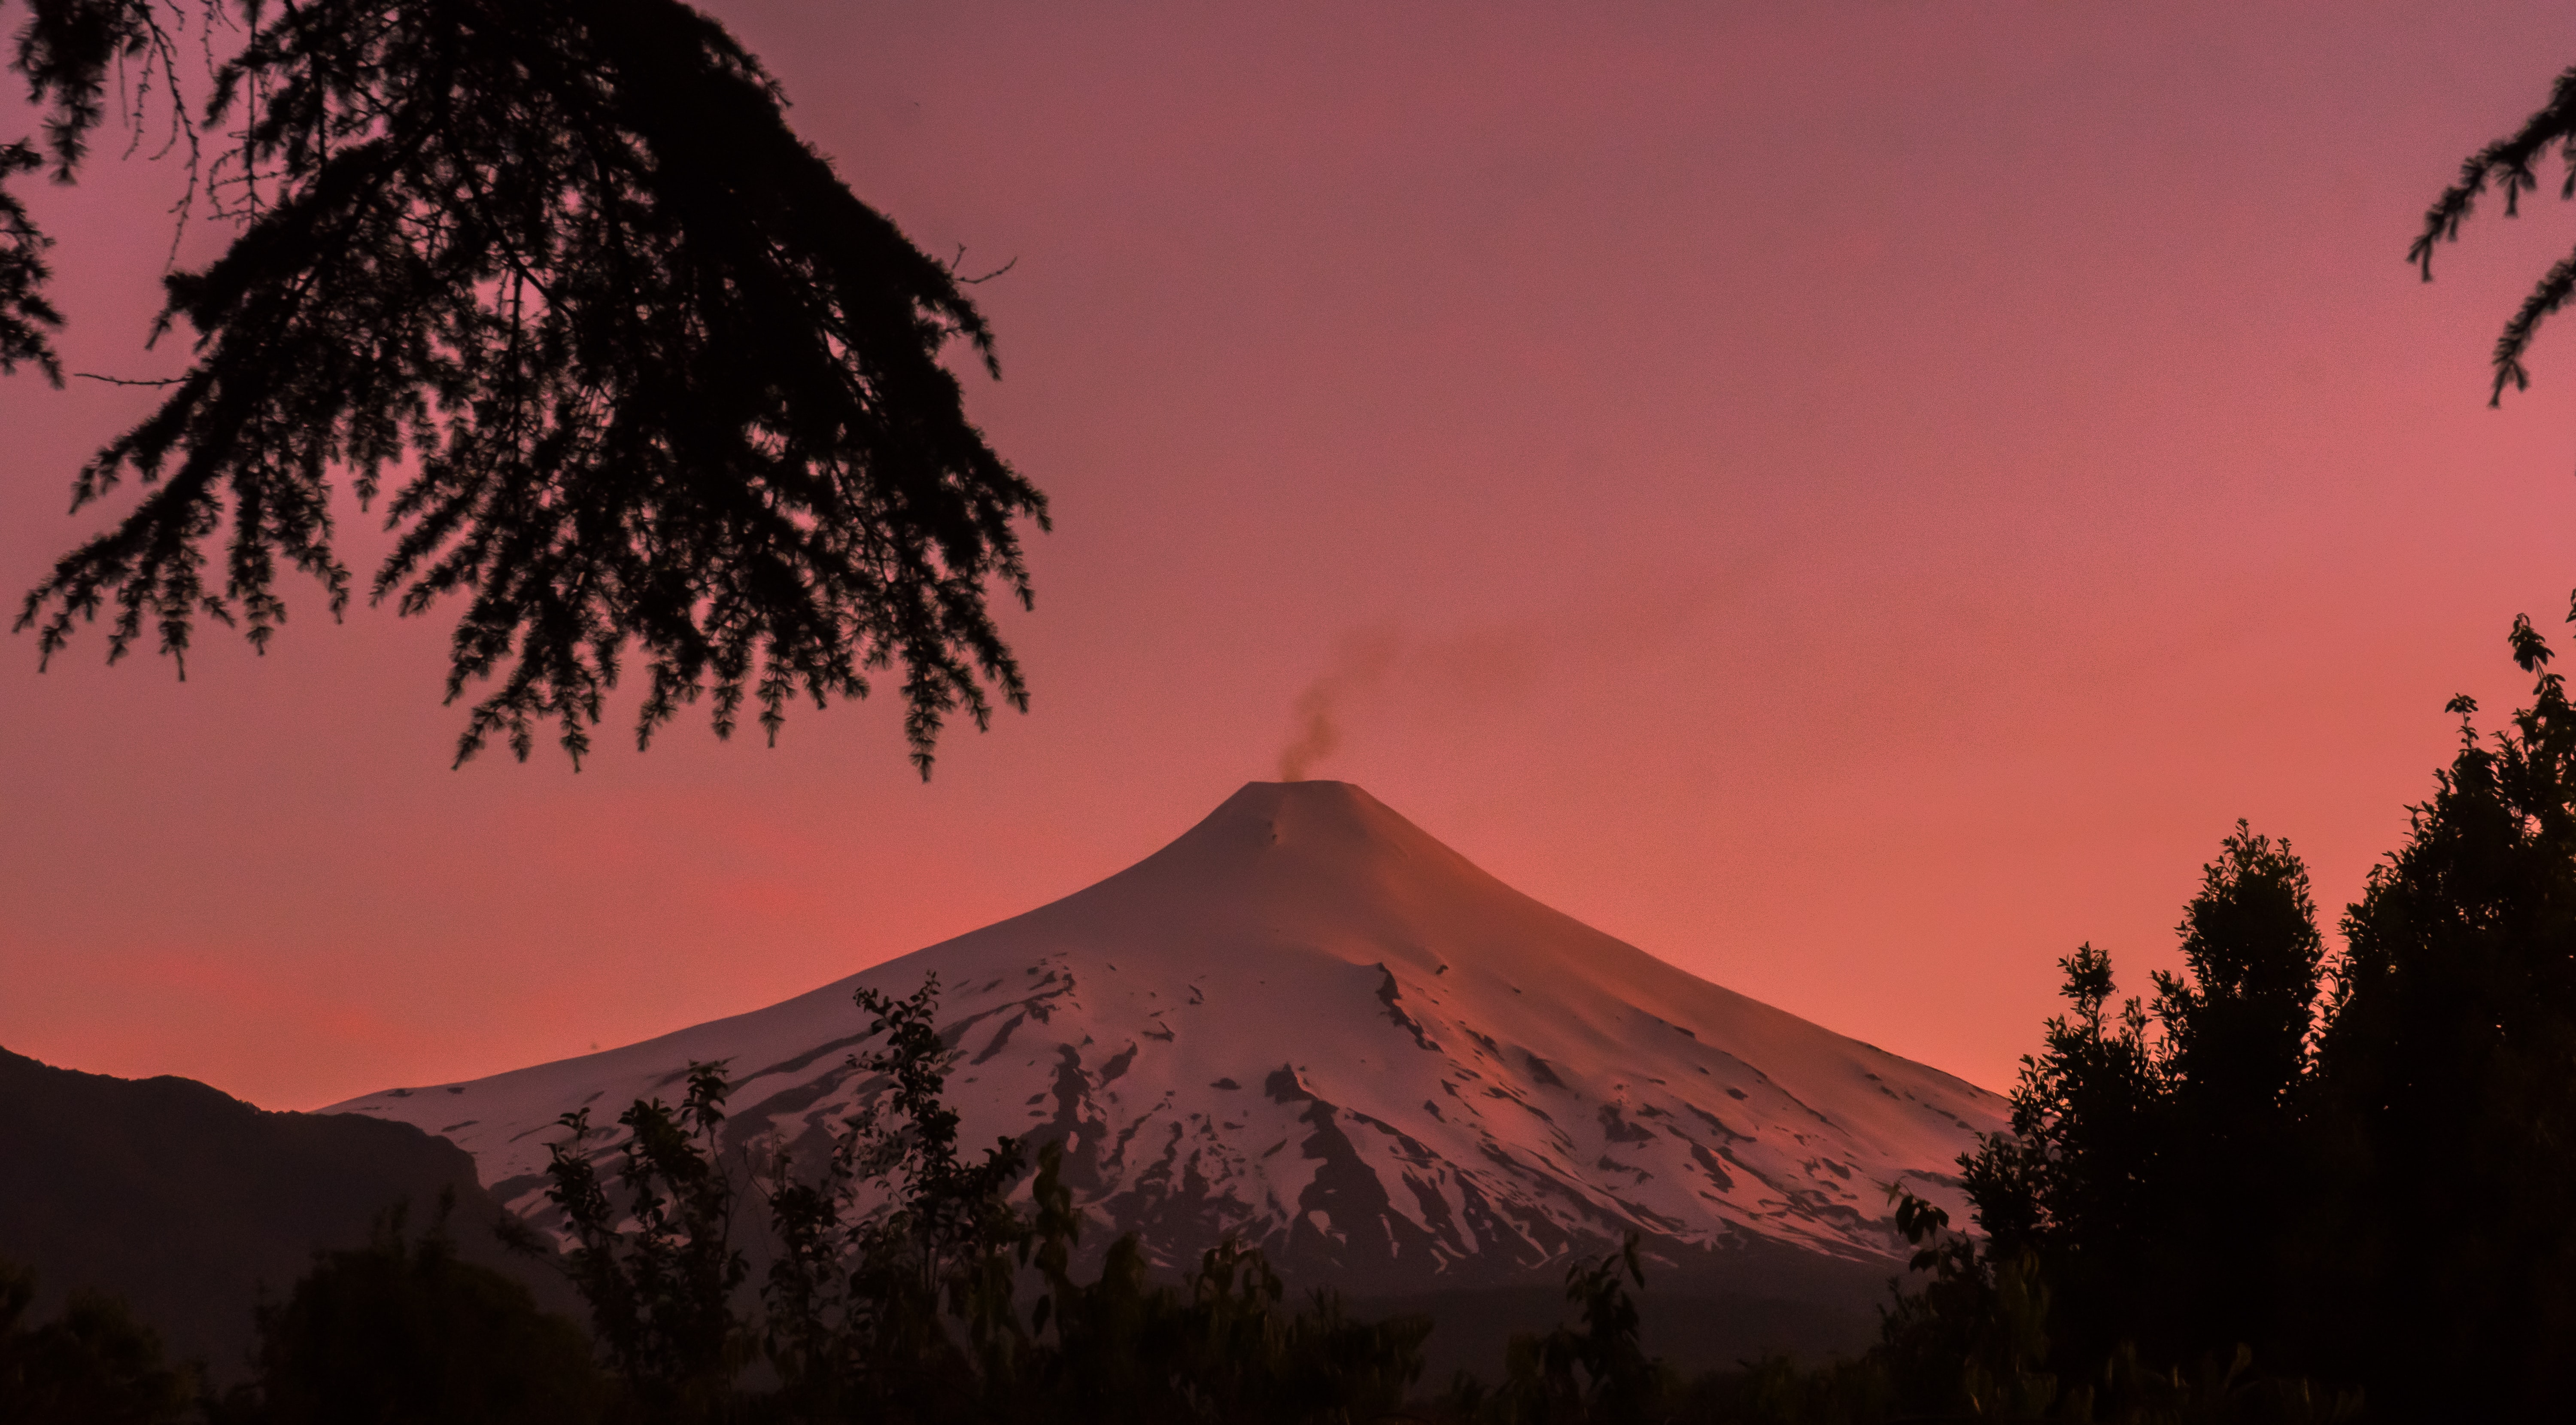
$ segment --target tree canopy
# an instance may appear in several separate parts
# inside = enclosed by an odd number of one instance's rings
[[[159,333],[187,326],[195,357],[143,421],[106,443],[73,480],[75,510],[141,488],[117,524],[66,554],[20,608],[47,660],[103,615],[111,662],[148,638],[182,665],[201,618],[237,627],[263,650],[286,615],[281,566],[309,575],[336,616],[358,585],[335,548],[333,493],[344,484],[400,533],[366,592],[410,616],[459,597],[448,700],[472,698],[458,762],[499,734],[523,760],[546,724],[577,764],[630,655],[646,664],[637,743],[704,696],[719,735],[733,731],[747,704],[773,740],[790,701],[864,698],[875,674],[900,677],[911,756],[927,776],[937,735],[958,711],[985,726],[996,698],[1025,708],[1027,686],[986,602],[994,586],[1029,604],[1018,522],[1047,527],[1046,501],[970,423],[943,353],[959,341],[997,375],[991,332],[955,270],[921,251],[789,128],[777,84],[719,23],[676,0],[200,0],[196,13],[143,0],[31,0],[12,63],[46,114],[44,136],[0,147],[0,184],[47,167],[64,183],[79,176],[113,81],[188,154],[190,197],[236,227],[227,250],[205,267],[168,273]],[[59,383],[45,238],[21,200],[0,187],[0,371],[28,362]],[[206,50],[202,96],[180,83],[190,23]]]

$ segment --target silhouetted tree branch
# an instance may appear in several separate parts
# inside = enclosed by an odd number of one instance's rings
[[[942,350],[961,338],[996,375],[990,331],[948,267],[921,252],[788,128],[776,84],[722,26],[677,0],[204,0],[198,24],[238,26],[238,48],[211,67],[201,112],[172,118],[193,159],[197,130],[227,137],[205,180],[239,234],[209,267],[169,274],[160,330],[187,323],[197,356],[152,415],[99,450],[73,482],[76,510],[134,480],[143,494],[120,523],[69,553],[25,599],[19,618],[50,660],[80,624],[108,613],[111,662],[149,633],[182,666],[199,617],[236,625],[262,650],[287,613],[275,583],[281,561],[317,579],[336,616],[356,584],[335,550],[331,495],[342,480],[400,535],[367,591],[410,615],[461,595],[447,688],[450,702],[487,681],[456,747],[460,763],[498,733],[522,759],[544,721],[578,763],[631,647],[647,664],[637,743],[704,694],[723,736],[749,703],[773,740],[790,700],[865,697],[874,672],[900,667],[908,743],[925,776],[943,723],[960,710],[984,727],[995,696],[1025,708],[1026,684],[985,603],[989,585],[1030,602],[1016,522],[1047,524],[1045,501],[970,424]],[[48,112],[45,140],[58,179],[75,177],[118,65],[171,85],[179,12],[132,0],[33,0],[14,64]],[[39,232],[0,194],[0,370],[30,360],[58,381]],[[40,166],[32,142],[0,150],[0,177]]]
[[[2424,227],[2409,250],[2409,259],[2430,282],[2434,249],[2439,242],[2457,241],[2461,224],[2491,185],[2502,191],[2507,217],[2517,216],[2520,195],[2539,187],[2535,164],[2554,147],[2565,171],[2560,198],[2576,197],[2576,68],[2557,78],[2547,103],[2514,132],[2489,144],[2464,161],[2459,179],[2439,196],[2426,214]],[[2500,333],[2492,359],[2495,372],[2490,404],[2498,404],[2508,384],[2517,390],[2528,389],[2529,375],[2523,359],[2541,323],[2564,307],[2576,290],[2576,252],[2547,271]]]

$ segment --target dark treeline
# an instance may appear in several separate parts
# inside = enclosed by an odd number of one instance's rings
[[[2116,1001],[2109,957],[2087,946],[2063,962],[2070,1013],[2048,1023],[2045,1050],[2025,1065],[2011,1136],[1991,1141],[1967,1168],[1986,1243],[1959,1273],[1994,1299],[2007,1276],[2024,1272],[2049,1292],[2055,1368],[2101,1359],[2130,1345],[2154,1360],[2186,1360],[2248,1350],[2256,1362],[2366,1388],[2374,1419],[2561,1417],[2576,1397],[2576,1025],[2576,717],[2542,636],[2518,618],[2510,647],[2536,684],[2532,701],[2493,736],[2481,736],[2462,697],[2460,748],[2341,924],[2345,949],[2329,956],[2317,929],[2305,869],[2286,847],[2243,829],[2226,841],[2180,926],[2188,973],[2155,976],[2149,999]]]
[[[2559,1417],[2576,1392],[2576,718],[2542,637],[2517,619],[2510,644],[2535,693],[2500,732],[2481,735],[2463,698],[2460,747],[2328,947],[2301,861],[2243,823],[2223,841],[2179,927],[2185,969],[2120,999],[2109,956],[2087,945],[2062,961],[2068,1012],[2052,1020],[2013,1097],[2013,1128],[1961,1161],[1979,1232],[1908,1196],[1895,1215],[1914,1252],[1868,1353],[1819,1365],[1770,1360],[1687,1380],[1641,1350],[1640,1315],[1653,1309],[1635,1247],[1570,1272],[1568,1323],[1516,1341],[1488,1379],[1422,1380],[1429,1319],[1354,1320],[1328,1292],[1295,1301],[1257,1251],[1221,1246],[1179,1284],[1154,1280],[1133,1238],[1113,1244],[1088,1282],[1072,1270],[1082,1226],[1053,1150],[961,1149],[931,984],[904,1001],[861,991],[870,1047],[855,1063],[885,1085],[812,1163],[775,1148],[757,1162],[719,1151],[726,1088],[721,1065],[697,1065],[681,1103],[635,1102],[608,1152],[584,1112],[569,1115],[550,1170],[562,1237],[518,1244],[563,1269],[589,1306],[587,1327],[541,1314],[523,1286],[453,1254],[440,1217],[415,1234],[394,1213],[365,1248],[323,1254],[283,1298],[260,1305],[254,1379],[216,1396],[112,1302],[78,1297],[54,1321],[32,1321],[26,1274],[0,1274],[0,1422],[595,1422],[599,1425],[730,1425],[734,1422],[1470,1422],[2038,1420],[2267,1422]],[[737,1223],[766,1230],[755,1272]]]

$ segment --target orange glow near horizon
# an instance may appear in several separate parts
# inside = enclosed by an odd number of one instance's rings
[[[2056,959],[2090,939],[2142,990],[2207,859],[2239,816],[2304,853],[2329,920],[2398,839],[2457,735],[2444,700],[2473,692],[2494,722],[2525,692],[2502,638],[2517,611],[2554,633],[2576,575],[2576,328],[2543,332],[2531,391],[2485,408],[2486,350],[2532,278],[2576,241],[2576,211],[2542,194],[2516,223],[2483,213],[2423,286],[2401,260],[2424,207],[2466,154],[2534,109],[2576,46],[2563,6],[1737,6],[1597,12],[1540,7],[826,7],[732,0],[713,6],[779,75],[801,130],[927,250],[1010,271],[975,290],[999,336],[1004,381],[970,381],[970,412],[1055,503],[1056,533],[1031,537],[1039,606],[1008,623],[1036,690],[1033,712],[946,737],[934,779],[916,781],[885,702],[793,715],[774,751],[682,721],[639,757],[612,725],[579,775],[554,755],[446,766],[461,712],[438,705],[447,625],[361,609],[336,626],[306,590],[266,659],[209,628],[182,684],[148,655],[111,670],[89,636],[40,677],[32,637],[0,644],[0,1047],[97,1073],[182,1073],[275,1108],[493,1073],[748,1010],[1081,888],[1173,839],[1246,781],[1290,770],[1353,781],[1509,884],[1701,976],[1999,1090],[2055,1005]],[[142,353],[172,174],[101,148],[96,182],[44,194],[74,370],[158,375],[179,352]],[[20,376],[0,386],[10,440],[0,577],[13,597],[99,519],[61,513],[79,460],[149,404],[146,391]]]

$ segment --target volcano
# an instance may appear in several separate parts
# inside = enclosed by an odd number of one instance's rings
[[[1723,1273],[1731,1262],[1789,1257],[1883,1270],[1896,1256],[1889,1188],[1898,1185],[1962,1213],[1954,1161],[2005,1119],[1996,1095],[1697,978],[1514,891],[1351,784],[1309,781],[1248,784],[1182,837],[1129,869],[1042,908],[896,959],[777,1005],[608,1051],[462,1083],[390,1089],[333,1108],[411,1123],[463,1146],[504,1205],[536,1216],[557,1116],[590,1104],[602,1120],[638,1097],[677,1101],[690,1062],[724,1060],[732,1088],[729,1142],[785,1142],[813,1162],[830,1129],[887,1086],[851,1064],[867,1020],[851,1003],[858,985],[902,997],[937,975],[941,1034],[957,1055],[948,1083],[966,1144],[1060,1142],[1075,1199],[1106,1234],[1137,1233],[1150,1261],[1176,1268],[1228,1235],[1261,1247],[1291,1280],[1382,1293],[1560,1280],[1565,1263],[1638,1234],[1649,1259]]]

